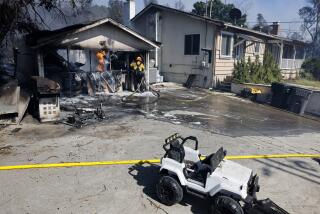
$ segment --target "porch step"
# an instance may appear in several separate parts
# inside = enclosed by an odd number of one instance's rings
[[[191,88],[191,87],[193,83],[196,78],[196,75],[194,74],[190,74],[188,77],[188,78],[186,82],[183,86],[187,88]]]

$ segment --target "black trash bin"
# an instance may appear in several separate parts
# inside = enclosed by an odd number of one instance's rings
[[[271,89],[272,91],[272,96],[271,105],[275,107],[283,109],[287,109],[288,107],[288,98],[291,92],[292,88],[292,87],[283,83],[272,83]]]
[[[298,114],[304,114],[305,109],[307,105],[309,99],[312,93],[312,90],[310,90],[303,88],[292,86],[291,92],[288,98],[288,105],[287,110]]]

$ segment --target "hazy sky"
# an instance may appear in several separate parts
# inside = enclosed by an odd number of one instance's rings
[[[248,21],[250,25],[253,25],[256,20],[257,14],[262,13],[268,22],[277,21],[284,22],[301,21],[299,17],[298,12],[300,8],[306,5],[306,0],[222,0],[223,2],[230,3],[234,4],[242,10],[246,10],[248,17],[247,21]],[[281,23],[281,32],[286,34],[289,30],[294,31],[300,31],[300,27],[301,23]],[[186,7],[186,11],[191,11],[193,4],[198,0],[182,0]],[[136,0],[137,4],[137,13],[144,8],[143,0]],[[173,6],[176,0],[157,0],[161,4],[168,4]],[[109,0],[94,0],[98,4],[102,4],[106,5]]]

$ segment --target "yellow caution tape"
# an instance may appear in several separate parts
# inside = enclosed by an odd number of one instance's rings
[[[161,159],[152,159],[148,160],[130,160],[110,161],[88,162],[76,162],[58,163],[36,164],[21,165],[5,166],[0,166],[0,170],[8,170],[27,169],[48,168],[70,167],[82,167],[89,166],[110,165],[130,165],[148,163],[159,163]],[[226,159],[231,160],[249,159],[274,158],[320,158],[320,154],[276,154],[272,155],[259,155],[237,156],[226,156]]]

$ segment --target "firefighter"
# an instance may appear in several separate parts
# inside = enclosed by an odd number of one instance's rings
[[[107,55],[105,50],[101,50],[96,53],[97,61],[98,61],[97,70],[96,68],[98,75],[98,88],[100,89],[101,85],[106,93],[110,92],[114,93],[115,91],[115,80],[113,76],[111,71],[108,71],[107,67],[106,69],[106,62]]]
[[[144,91],[145,87],[144,80],[145,76],[144,69],[145,71],[145,67],[143,63],[142,57],[138,56],[139,57],[136,57],[135,61],[130,64],[130,66],[131,72],[133,76],[134,86],[134,90],[139,90],[142,92]]]
[[[101,73],[105,71],[105,66],[106,52],[103,50],[101,50],[97,52],[96,55],[98,61],[97,70],[97,71]]]

